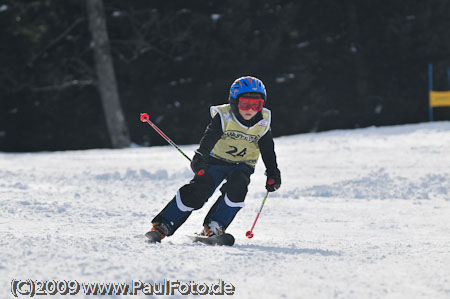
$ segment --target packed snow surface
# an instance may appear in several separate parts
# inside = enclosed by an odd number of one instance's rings
[[[97,150],[30,153],[0,153],[0,298],[12,298],[11,287],[13,280],[44,280],[88,282],[159,283],[169,280],[183,283],[213,284],[221,281],[234,285],[234,298],[450,298],[450,122],[430,123],[306,134],[276,138],[275,145],[283,183],[281,189],[270,194],[254,230],[254,239],[247,239],[244,233],[251,228],[265,194],[264,164],[260,161],[252,178],[245,205],[227,231],[235,236],[236,244],[232,247],[215,247],[191,243],[187,236],[200,231],[204,216],[219,195],[218,190],[200,211],[195,211],[174,236],[164,239],[161,244],[148,244],[144,235],[150,228],[151,220],[193,175],[185,158],[169,146],[155,147],[137,147],[119,150]],[[196,146],[181,146],[187,154],[192,156]],[[81,289],[75,297],[91,298]],[[145,297],[140,292],[132,298]],[[175,293],[174,297],[191,297]]]

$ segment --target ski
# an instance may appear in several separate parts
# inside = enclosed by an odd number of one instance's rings
[[[188,236],[192,241],[214,246],[214,245],[221,246],[233,246],[235,241],[235,239],[232,234],[225,233],[223,234],[218,236],[214,236],[210,237],[197,235],[192,236]]]
[[[188,235],[188,236],[192,241],[193,242],[197,242],[213,246],[215,245],[220,246],[233,246],[235,241],[233,235],[226,233],[221,235],[217,236],[210,237],[198,235]],[[161,243],[161,239],[160,234],[154,231],[150,231],[145,234],[146,238],[147,236],[146,242],[149,243]]]

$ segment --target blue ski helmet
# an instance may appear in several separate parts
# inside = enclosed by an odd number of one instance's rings
[[[229,103],[237,105],[237,100],[240,94],[247,93],[260,93],[265,102],[266,100],[266,90],[264,85],[262,81],[254,77],[250,76],[244,76],[246,77],[241,77],[235,80],[231,86],[230,90],[229,99]]]

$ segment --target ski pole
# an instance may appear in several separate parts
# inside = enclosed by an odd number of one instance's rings
[[[254,235],[253,230],[258,219],[265,203],[268,197],[269,191],[267,191],[263,201],[261,205],[260,209],[256,217],[252,227],[251,230],[247,231],[246,234],[247,238],[253,238]]]
[[[140,119],[142,122],[146,122],[152,126],[154,130],[161,135],[168,143],[174,147],[185,157],[190,161],[192,160],[168,137],[154,124],[149,120],[149,115],[146,113],[141,113],[140,115]]]

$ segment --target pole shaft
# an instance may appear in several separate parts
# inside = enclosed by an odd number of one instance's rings
[[[145,121],[150,125],[151,125],[153,129],[165,139],[168,143],[174,147],[185,157],[190,161],[192,161],[191,158],[186,155],[172,140],[168,137],[153,123],[148,119]]]
[[[269,192],[267,191],[263,201],[260,208],[259,212],[258,212],[253,224],[253,225],[250,231],[252,232],[260,215],[267,198],[268,198],[268,196]]]

